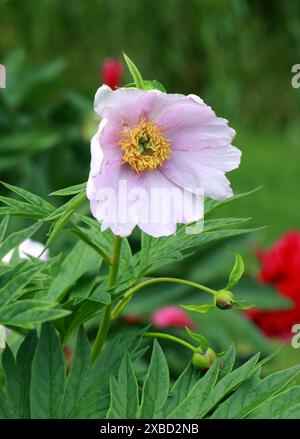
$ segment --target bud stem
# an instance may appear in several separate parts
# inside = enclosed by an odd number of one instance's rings
[[[153,338],[161,338],[170,340],[182,345],[189,349],[190,349],[194,354],[197,350],[198,349],[189,343],[177,337],[173,336],[169,334],[156,332],[146,332],[144,335],[144,337]]]
[[[215,295],[216,291],[209,288],[203,285],[190,281],[184,279],[164,277],[156,278],[147,280],[130,289],[125,293],[123,297],[115,307],[112,313],[112,319],[116,319],[122,312],[125,307],[136,293],[143,288],[154,284],[166,282],[169,283],[175,283],[184,285],[195,288],[213,295]]]

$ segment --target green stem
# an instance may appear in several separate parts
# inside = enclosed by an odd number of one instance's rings
[[[116,319],[120,315],[124,308],[129,302],[134,295],[141,289],[154,284],[166,282],[169,283],[175,283],[184,285],[192,287],[208,293],[214,295],[216,294],[216,291],[205,286],[194,282],[182,279],[176,278],[163,277],[157,278],[147,280],[132,288],[125,293],[123,299],[117,304],[113,310],[112,315],[112,319]]]
[[[164,333],[152,332],[148,332],[144,334],[144,337],[155,338],[161,338],[170,340],[180,344],[186,347],[192,351],[192,352],[196,352],[197,348],[194,347],[194,346],[187,342],[177,337],[173,336],[169,334]]]
[[[91,358],[93,362],[97,358],[101,351],[110,327],[111,315],[112,307],[110,303],[105,309],[103,317],[92,349]],[[119,264],[121,247],[122,242],[122,238],[116,235],[114,246],[112,258],[112,264],[109,269],[109,289],[111,296],[113,293],[113,289],[114,289],[118,273]]]

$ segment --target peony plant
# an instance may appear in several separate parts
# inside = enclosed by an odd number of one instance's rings
[[[230,313],[232,308],[244,310],[252,307],[236,297],[235,289],[244,272],[244,263],[241,255],[236,252],[234,265],[225,284],[220,289],[183,277],[166,275],[165,269],[188,258],[195,249],[220,240],[248,234],[258,229],[242,227],[248,219],[210,217],[222,206],[249,194],[234,195],[225,174],[239,166],[241,152],[231,144],[235,133],[224,119],[217,117],[211,108],[195,95],[168,94],[160,83],[143,79],[134,63],[125,55],[125,60],[134,81],[121,88],[104,85],[96,92],[95,110],[100,119],[98,129],[91,142],[91,165],[87,182],[56,191],[51,196],[66,197],[67,201],[58,207],[52,202],[11,184],[3,183],[6,190],[17,195],[18,200],[9,195],[1,197],[0,261],[0,323],[10,330],[2,355],[2,377],[0,388],[0,418],[7,418],[181,419],[222,418],[276,418],[300,415],[299,386],[291,384],[300,370],[299,365],[261,378],[261,368],[269,358],[260,359],[259,353],[235,367],[235,348],[232,344],[223,352],[217,352],[192,319],[194,315],[203,316],[208,312]],[[137,316],[142,328],[120,331],[119,326],[128,306],[139,296],[147,294],[147,289],[160,285],[184,286],[198,293],[199,301],[179,303],[174,298],[170,305],[153,313],[148,326]],[[160,343],[169,342],[190,357],[186,368],[176,377],[170,375],[170,367]],[[45,247],[35,246],[33,258],[23,242],[32,243],[31,239],[43,226],[50,225]],[[15,216],[34,220],[29,226],[12,233],[7,232],[10,218]],[[54,240],[58,249],[63,236],[65,240],[60,252],[52,248]],[[174,334],[170,329],[175,326],[181,332]],[[125,321],[130,327],[130,313]]]

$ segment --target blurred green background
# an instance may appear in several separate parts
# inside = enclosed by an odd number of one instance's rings
[[[251,250],[258,245],[267,246],[288,229],[299,227],[300,206],[299,202],[300,124],[300,90],[291,86],[292,66],[300,62],[300,2],[296,0],[91,0],[87,1],[75,0],[65,2],[61,0],[0,0],[0,62],[7,67],[7,89],[0,89],[0,179],[44,195],[56,189],[85,181],[89,171],[89,140],[96,126],[96,120],[92,111],[94,93],[101,82],[101,66],[104,58],[120,58],[124,50],[138,66],[146,79],[156,79],[163,83],[168,91],[199,94],[219,115],[228,119],[237,132],[235,143],[243,152],[242,166],[230,175],[234,190],[241,193],[263,184],[263,190],[223,209],[223,215],[247,217],[253,216],[253,224],[268,226],[262,233],[246,243],[246,247]],[[228,271],[226,253],[221,253],[217,260],[211,262],[208,256],[202,268],[201,280],[211,282],[210,276],[203,268],[222,267],[222,275]],[[236,330],[229,331],[229,338],[240,331],[242,324],[238,321]],[[253,336],[257,345],[263,343],[257,331]],[[132,304],[132,312],[142,311],[137,302]],[[192,279],[196,272],[195,266],[189,273]],[[249,263],[250,272],[255,274],[255,267]],[[129,82],[130,78],[126,71],[124,82]],[[293,357],[297,353],[291,351],[288,356]],[[148,305],[143,301],[142,308]]]

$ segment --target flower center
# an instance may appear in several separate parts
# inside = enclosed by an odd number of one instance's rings
[[[171,150],[170,147],[171,143],[164,137],[161,129],[156,124],[142,116],[139,123],[135,125],[130,129],[123,129],[119,144],[124,153],[122,164],[128,163],[135,171],[139,173],[147,169],[155,169],[163,164],[166,159],[169,158]]]

